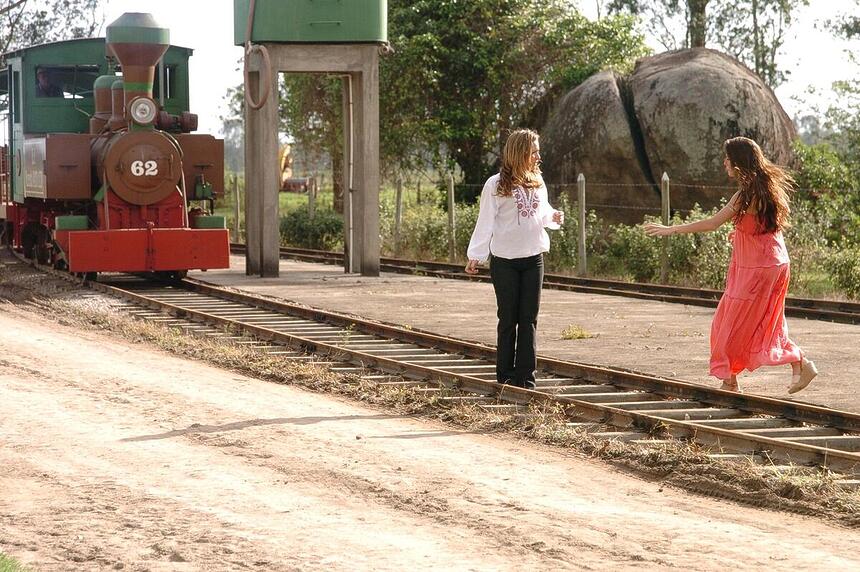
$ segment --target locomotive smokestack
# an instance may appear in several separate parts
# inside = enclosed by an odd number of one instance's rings
[[[125,91],[125,110],[134,98],[141,96],[152,98],[155,67],[169,47],[169,30],[158,25],[150,14],[142,13],[126,13],[107,27],[106,36],[108,53],[116,57],[122,68]]]

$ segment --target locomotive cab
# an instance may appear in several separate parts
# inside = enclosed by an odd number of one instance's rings
[[[223,194],[223,140],[196,133],[196,116],[189,112],[188,60],[193,50],[169,45],[168,30],[159,27],[148,14],[126,14],[107,27],[107,38],[73,40],[32,47],[5,54],[6,68],[0,71],[0,93],[5,95],[7,111],[6,143],[0,154],[0,217],[4,239],[29,257],[77,272],[146,271],[179,273],[191,269],[225,268],[229,266],[229,239],[223,217],[211,216],[215,200]]]

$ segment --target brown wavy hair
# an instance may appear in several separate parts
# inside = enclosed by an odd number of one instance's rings
[[[538,133],[528,129],[520,129],[510,133],[503,150],[499,184],[496,191],[498,196],[511,196],[514,188],[519,186],[531,189],[540,187],[543,183],[541,172],[537,164],[530,168],[532,153],[539,140]]]
[[[771,233],[789,228],[790,202],[789,195],[793,190],[795,181],[787,171],[769,161],[755,141],[744,137],[736,137],[727,140],[724,144],[724,149],[734,171],[735,178],[739,185],[739,200],[734,220],[737,225],[752,205],[756,211],[757,222],[762,233]]]

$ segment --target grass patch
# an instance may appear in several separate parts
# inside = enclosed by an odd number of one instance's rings
[[[562,330],[561,336],[563,340],[574,340],[587,339],[597,337],[595,334],[592,334],[586,330],[581,326],[577,324],[572,324]]]
[[[730,462],[712,459],[706,450],[694,443],[678,440],[651,446],[596,438],[581,428],[569,425],[570,420],[557,404],[532,405],[521,415],[502,415],[488,411],[475,404],[449,401],[443,398],[461,394],[451,388],[428,395],[407,385],[380,385],[351,374],[334,373],[320,366],[270,355],[220,339],[187,336],[179,328],[170,328],[126,316],[96,297],[83,298],[71,285],[58,289],[56,281],[42,277],[40,281],[30,278],[28,287],[39,291],[22,304],[37,307],[41,312],[64,325],[112,335],[132,342],[150,344],[177,355],[222,367],[257,378],[328,394],[341,395],[383,409],[439,421],[462,430],[505,434],[537,442],[602,460],[639,475],[646,475],[682,489],[751,505],[818,516],[852,527],[860,526],[860,494],[842,489],[836,484],[836,476],[825,470],[795,472],[778,470],[749,463]]]
[[[17,560],[2,553],[0,553],[0,572],[26,572],[26,570]]]

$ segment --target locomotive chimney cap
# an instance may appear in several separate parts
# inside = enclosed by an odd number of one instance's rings
[[[108,26],[106,30],[106,43],[111,44],[152,44],[169,45],[169,30],[158,25],[152,15],[147,13],[129,13],[124,14]]]

